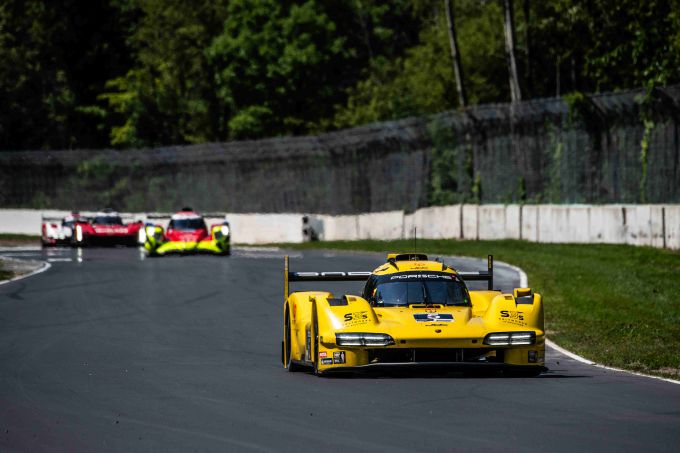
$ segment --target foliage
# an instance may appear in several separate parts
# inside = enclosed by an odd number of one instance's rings
[[[141,147],[308,133],[378,121],[439,112],[458,107],[442,0],[339,0],[331,3],[318,0],[105,0],[94,2],[31,0],[5,0],[0,7],[0,95],[0,149]],[[518,60],[525,98],[659,86],[680,83],[680,0],[556,0],[548,2],[514,2]],[[508,101],[509,91],[504,43],[502,6],[497,0],[452,0],[468,100],[473,104]],[[574,95],[567,99],[574,107],[584,106]]]

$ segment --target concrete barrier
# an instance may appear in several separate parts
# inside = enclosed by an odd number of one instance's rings
[[[521,239],[522,234],[521,233],[522,224],[521,220],[522,212],[522,206],[518,205],[507,205],[505,209],[506,215],[506,239]]]
[[[449,238],[478,239],[521,239],[535,242],[560,243],[607,243],[680,249],[680,204],[668,205],[455,205],[423,208],[409,214],[399,211],[337,216],[321,215],[309,215],[307,224],[303,224],[304,214],[226,214],[232,226],[232,239],[234,243],[251,244],[282,242],[302,242],[311,238],[303,234],[304,228],[314,224],[320,240],[349,240],[368,239],[389,240],[413,237],[413,228],[418,227],[418,238],[438,239]],[[39,235],[42,216],[61,218],[69,211],[16,209],[0,209],[0,233]],[[134,220],[146,220],[147,213],[120,213]],[[220,223],[224,217],[205,217],[209,224]],[[167,221],[159,221],[165,226]]]
[[[680,205],[666,205],[664,208],[665,241],[665,247],[672,249],[680,249]]]
[[[461,238],[475,240],[479,239],[479,205],[462,205],[462,231]]]
[[[323,230],[323,234],[319,239],[329,241],[342,240],[356,240],[359,238],[358,231],[358,216],[350,215],[335,216],[325,215],[321,215],[317,218],[322,221],[324,226]]]
[[[662,206],[656,205],[628,205],[623,208],[625,212],[624,216],[626,239],[627,244],[642,246],[663,247],[664,238],[663,213]]]
[[[244,244],[281,243],[283,242],[292,243],[298,243],[303,242],[303,223],[301,214],[233,214],[227,213],[226,218],[230,223],[232,234],[232,243]]]
[[[604,205],[600,206],[592,206],[590,210],[589,233],[589,239],[583,242],[590,243],[622,244],[626,243],[626,239],[624,215],[624,208],[620,205]]]
[[[358,216],[357,229],[358,239],[365,239],[388,240],[401,239],[404,235],[403,227],[404,225],[404,211],[390,211],[377,213],[361,214]]]
[[[507,226],[506,205],[480,205],[478,209],[478,225],[477,229],[478,239],[485,240],[495,240],[507,238]]]
[[[569,228],[569,207],[560,205],[540,205],[538,208],[539,211],[538,216],[539,220],[538,227],[538,232],[539,242],[551,243],[564,242],[568,242]]]
[[[540,239],[539,234],[539,205],[525,205],[521,207],[522,211],[520,237],[521,239],[533,242],[539,242]]]
[[[410,214],[404,216],[404,238],[412,238],[414,227],[417,227],[417,232],[418,238],[431,239],[459,238],[461,234],[461,213],[462,205],[453,205],[449,206],[442,206],[422,208]]]

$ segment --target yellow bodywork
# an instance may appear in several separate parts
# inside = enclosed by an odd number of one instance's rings
[[[454,306],[414,304],[408,306],[388,307],[372,306],[364,297],[348,295],[338,298],[330,292],[316,291],[294,292],[286,298],[284,306],[284,327],[283,362],[289,368],[301,365],[312,366],[318,374],[355,367],[369,368],[374,365],[413,365],[429,361],[433,354],[450,358],[447,362],[456,362],[462,365],[493,365],[537,374],[544,369],[545,336],[542,297],[527,288],[516,288],[512,294],[504,294],[499,291],[469,291],[471,306]],[[422,260],[394,262],[394,255],[388,255],[388,262],[371,273],[376,276],[416,271],[445,273],[457,275],[455,270],[439,262]],[[393,339],[393,343],[385,346],[338,346],[336,339],[336,333],[384,333]],[[534,344],[495,346],[483,344],[489,333],[533,333],[535,340]],[[397,363],[390,363],[389,356],[398,358]],[[398,351],[381,352],[389,349],[402,349]],[[474,361],[467,361],[466,357],[475,357]]]
[[[159,226],[147,226],[145,230],[145,236],[144,247],[151,256],[161,256],[175,253],[179,254],[200,253],[208,253],[218,255],[230,255],[230,236],[222,235],[218,225],[212,228],[210,239],[205,239],[201,241],[164,241],[163,228]]]

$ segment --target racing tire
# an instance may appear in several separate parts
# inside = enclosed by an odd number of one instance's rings
[[[291,344],[291,328],[289,316],[287,308],[286,311],[286,318],[284,326],[284,335],[285,337],[282,343],[282,357],[285,368],[290,372],[296,372],[301,370],[300,366],[292,361],[291,357],[292,353]]]

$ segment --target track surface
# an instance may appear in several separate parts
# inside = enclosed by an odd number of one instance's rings
[[[137,249],[95,249],[79,252],[67,249],[47,252],[12,252],[12,256],[45,257],[53,263],[49,272],[0,286],[0,451],[292,451],[297,449],[411,451],[477,450],[492,451],[524,450],[677,451],[680,441],[680,385],[591,367],[548,350],[548,372],[534,379],[465,378],[455,375],[392,377],[318,378],[306,373],[288,373],[279,365],[282,297],[282,251],[237,250],[230,258],[199,256],[142,260]],[[298,270],[371,270],[383,261],[382,255],[314,252],[292,252],[291,266]],[[506,289],[516,285],[517,275],[506,268],[497,285]],[[481,260],[448,261],[464,270],[484,269]]]

